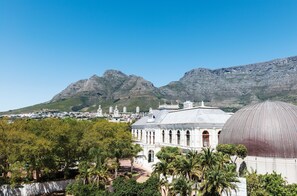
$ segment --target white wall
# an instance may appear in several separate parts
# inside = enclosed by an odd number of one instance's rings
[[[274,171],[277,173],[282,175],[288,182],[289,183],[297,183],[297,158],[295,159],[274,158],[270,157],[261,157],[249,156],[244,159],[247,165],[247,169],[250,171],[253,170],[257,171],[258,174],[262,174],[271,173]],[[241,165],[242,160],[239,159],[237,163],[239,167],[240,163]]]
[[[22,196],[41,195],[48,194],[54,192],[60,191],[64,191],[65,190],[67,185],[70,183],[74,182],[74,180],[65,180],[61,181],[56,181],[40,183],[34,183],[21,185],[23,186],[19,188],[13,188],[8,185],[6,185],[0,186],[0,195],[7,196],[13,195],[14,196]]]

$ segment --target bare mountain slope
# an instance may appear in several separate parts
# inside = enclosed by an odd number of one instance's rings
[[[100,102],[104,105],[108,103],[112,105],[117,104],[121,106],[126,104],[126,106],[130,107],[134,107],[134,103],[138,103],[140,99],[144,100],[148,99],[154,102],[153,106],[157,104],[159,95],[160,97],[159,89],[155,87],[151,82],[147,81],[141,77],[132,75],[126,75],[120,71],[112,70],[107,70],[102,77],[97,76],[95,75],[88,79],[78,81],[78,82],[70,84],[69,86],[60,93],[53,97],[53,99],[49,102],[56,102],[71,98],[79,98],[83,99],[83,103],[71,109],[78,110],[87,109],[91,106],[97,107]]]
[[[297,94],[297,56],[266,62],[233,67],[213,70],[200,68],[192,70],[186,73],[179,81],[173,82],[165,86],[160,88],[162,95],[169,99],[187,99],[197,101],[203,100],[209,102],[213,105],[224,107],[240,107],[249,103],[269,99],[275,99],[290,102],[296,102]]]

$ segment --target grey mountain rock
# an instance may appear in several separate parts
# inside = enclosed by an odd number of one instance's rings
[[[114,100],[135,97],[144,97],[142,96],[153,97],[159,95],[159,90],[150,82],[146,80],[141,77],[132,75],[129,76],[119,71],[113,70],[107,70],[101,78],[96,75],[93,76],[88,79],[78,81],[78,82],[70,84],[67,88],[52,98],[51,103],[59,100],[77,96],[85,96],[101,98],[105,100]]]
[[[88,100],[88,105],[95,104],[101,101],[111,100],[115,103],[117,100],[128,101],[134,104],[133,99],[144,100],[154,100],[154,103],[160,102],[161,99],[185,101],[186,100],[209,102],[210,105],[222,107],[232,107],[239,108],[250,103],[269,99],[297,103],[297,56],[286,58],[273,60],[271,61],[246,65],[212,70],[203,68],[194,69],[185,73],[180,80],[172,82],[165,86],[157,88],[150,82],[138,76],[132,75],[127,75],[119,71],[113,70],[107,70],[102,77],[95,75],[87,79],[70,84],[65,90],[53,97],[51,102],[55,102],[75,97],[83,97]]]
[[[160,88],[161,91],[164,96],[170,99],[176,99],[200,101],[202,100],[210,102],[214,105],[221,106],[226,106],[230,105],[235,106],[242,106],[250,103],[268,99],[281,99],[285,101],[296,101],[297,89],[297,56],[266,62],[233,67],[213,70],[201,68],[194,69],[186,73],[179,81],[173,82],[165,86]]]

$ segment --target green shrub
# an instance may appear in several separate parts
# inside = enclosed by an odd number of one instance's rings
[[[76,183],[69,184],[66,188],[66,192],[67,194],[71,194],[75,196],[108,196],[109,194],[104,190],[100,189],[100,187],[97,187],[91,184],[83,184],[80,182],[74,182]]]

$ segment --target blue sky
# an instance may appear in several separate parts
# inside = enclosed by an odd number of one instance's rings
[[[117,69],[127,74],[139,75],[152,82],[159,87],[182,77],[185,72],[195,68],[202,67],[213,69],[258,62],[297,55],[297,1],[281,0],[219,0],[215,1],[209,0],[180,1],[142,0],[129,1],[71,0],[0,0],[0,93],[0,111],[23,107],[47,101],[71,83],[80,79],[84,79],[96,74],[100,76],[108,69]]]

